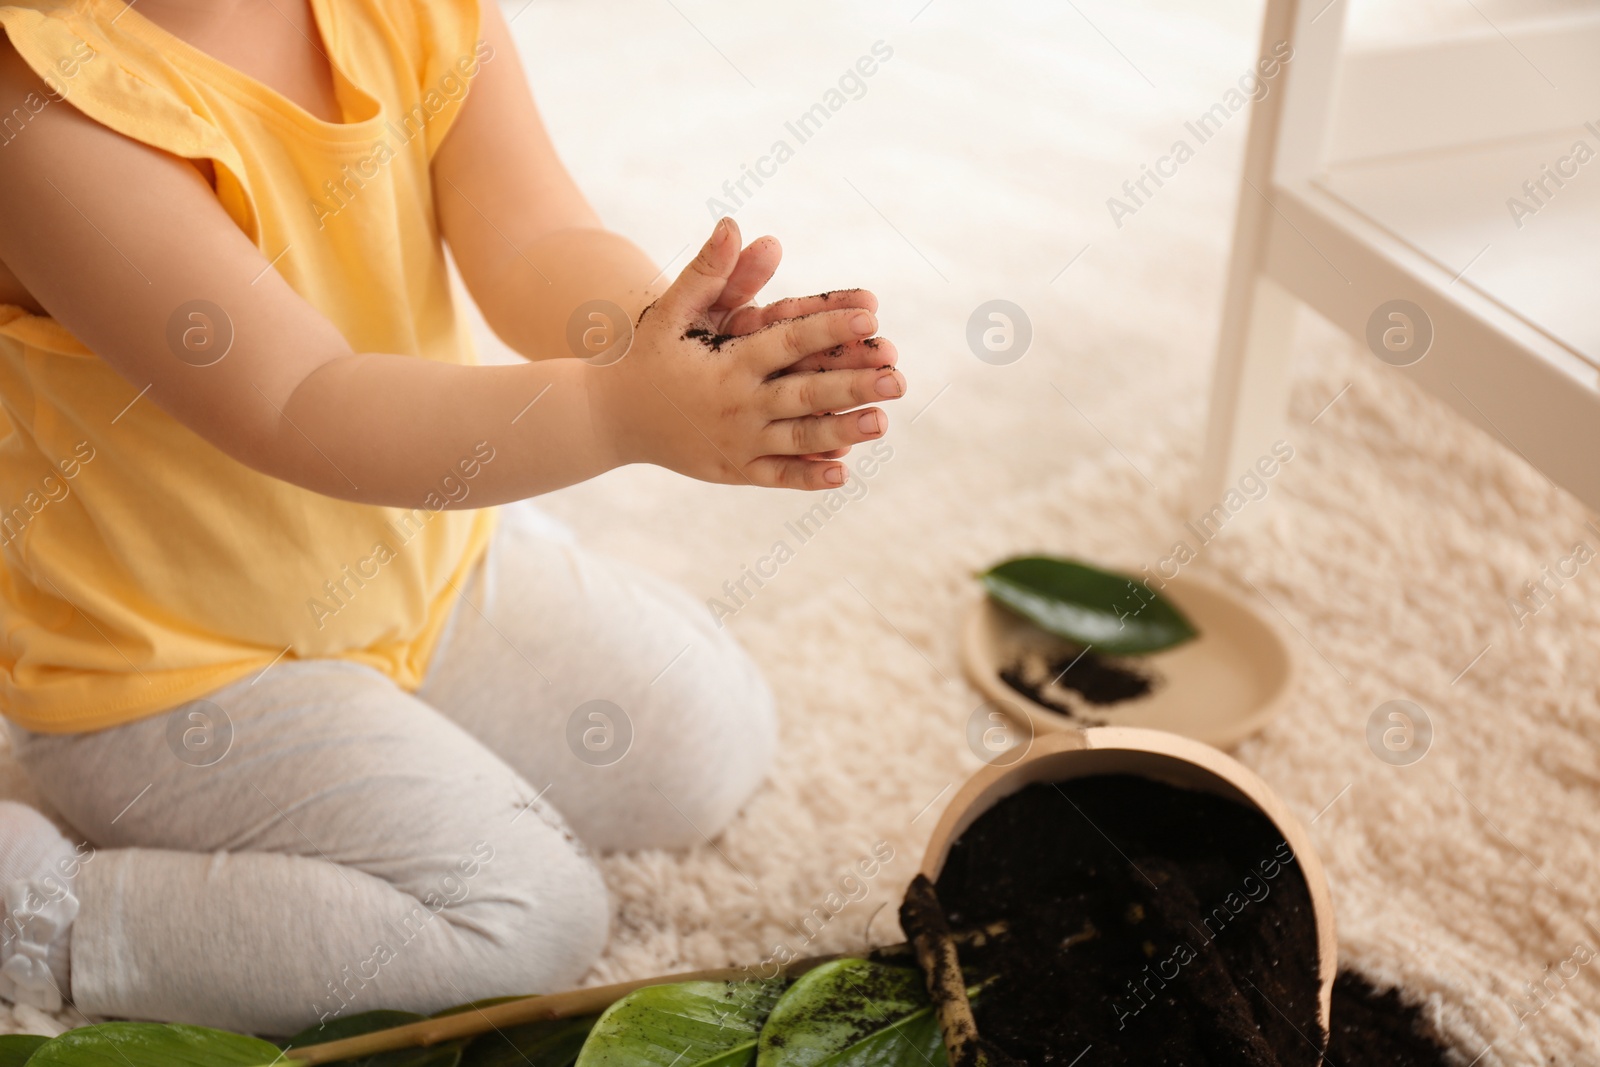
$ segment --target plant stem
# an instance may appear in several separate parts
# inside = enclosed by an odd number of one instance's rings
[[[747,967],[701,970],[525,998],[344,1039],[286,1050],[283,1059],[303,1064],[328,1064],[398,1049],[423,1047],[532,1022],[597,1014],[626,995],[644,987],[690,981],[751,981],[766,977]],[[858,953],[795,959],[777,973],[792,979],[821,964],[838,958],[860,958]]]
[[[992,1059],[981,1045],[954,939],[932,883],[919,873],[907,889],[900,913],[901,924],[913,944],[939,1024],[951,1067],[988,1067]]]
[[[751,967],[693,971],[558,993],[526,997],[504,1003],[338,1040],[286,1050],[284,1059],[303,1064],[328,1064],[393,1050],[429,1046],[531,1022],[597,1014],[626,995],[643,987],[689,981],[747,981],[765,977]],[[770,977],[795,978],[823,963],[842,958],[873,958],[896,960],[916,953],[911,944],[895,944],[860,953],[850,953],[794,959]],[[951,938],[957,943],[979,943],[1006,930],[1003,922],[976,930],[956,932]]]

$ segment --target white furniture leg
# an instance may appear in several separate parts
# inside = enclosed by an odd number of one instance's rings
[[[1283,436],[1295,313],[1299,302],[1280,286],[1259,273],[1236,284],[1224,312],[1224,328],[1215,364],[1209,419],[1199,478],[1190,502],[1194,513],[1204,513],[1219,501],[1260,458],[1270,455],[1274,442]],[[1246,509],[1239,517],[1245,521],[1263,509]]]
[[[1194,515],[1210,511],[1282,434],[1286,404],[1296,299],[1265,274],[1278,193],[1275,179],[1285,170],[1298,174],[1312,166],[1320,151],[1341,33],[1342,12],[1322,0],[1302,6],[1299,0],[1268,0],[1264,14],[1258,57],[1283,56],[1281,72],[1252,107],[1235,220],[1235,230],[1213,376],[1210,411],[1199,475],[1189,499]],[[1255,522],[1265,509],[1260,507],[1243,510],[1235,527]]]

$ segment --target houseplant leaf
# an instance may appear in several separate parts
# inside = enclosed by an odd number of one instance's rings
[[[799,978],[774,1006],[761,1033],[756,1067],[945,1067],[948,1058],[921,971],[858,959],[840,959],[818,966]]]
[[[11,1034],[0,1036],[0,1067],[23,1067],[35,1051],[50,1039],[43,1036],[33,1035]]]
[[[463,1051],[459,1067],[572,1067],[598,1016],[593,1014],[578,1017],[547,1020],[495,1028],[470,1040]],[[437,1018],[464,1013],[524,999],[526,996],[501,996],[484,999],[438,1011],[433,1017]]]
[[[463,1053],[460,1067],[572,1067],[599,1016],[590,1015],[566,1019],[547,1020],[503,1028],[474,1038]]]
[[[29,1067],[256,1067],[282,1061],[279,1047],[258,1038],[188,1025],[125,1022],[112,1022],[77,1028],[47,1041],[26,1061]]]
[[[1004,561],[978,577],[992,598],[1045,630],[1071,641],[1110,654],[1145,654],[1173,647],[1198,636],[1191,622],[1166,598],[1127,576],[1104,571],[1073,560],[1050,557],[1022,557]]]
[[[688,982],[642,988],[614,1003],[600,1017],[578,1057],[576,1067],[745,1067],[755,1061],[757,1035],[784,982],[780,979],[738,982]]]
[[[307,1028],[285,1042],[286,1049],[324,1043],[406,1025],[424,1020],[426,1016],[406,1011],[379,1009],[340,1017],[328,1022]],[[466,1041],[453,1042],[422,1048],[399,1049],[339,1062],[341,1066],[356,1067],[458,1067]]]

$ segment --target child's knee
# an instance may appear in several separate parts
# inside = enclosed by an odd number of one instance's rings
[[[461,987],[469,999],[523,993],[545,993],[573,987],[601,955],[608,937],[610,909],[605,882],[591,857],[564,828],[544,823],[536,809],[528,809],[504,832],[474,846],[479,869],[472,879],[447,876],[439,881],[456,884],[459,897],[449,917],[455,927],[474,936],[476,960],[456,980],[470,982],[473,988]]]
[[[629,847],[687,847],[723,830],[767,777],[776,751],[777,724],[773,694],[751,658],[728,636],[720,633],[717,640],[684,656],[681,673],[669,686],[670,672],[656,684],[667,689],[660,694],[640,761],[650,780],[656,817],[642,838]]]

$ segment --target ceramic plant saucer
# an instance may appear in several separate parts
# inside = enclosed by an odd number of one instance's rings
[[[965,669],[976,686],[1007,715],[1028,720],[1034,734],[1109,725],[1170,731],[1221,748],[1230,747],[1262,728],[1285,707],[1299,668],[1294,650],[1260,605],[1216,582],[1183,574],[1160,589],[1188,618],[1200,636],[1169,650],[1139,657],[1105,657],[1109,663],[1150,677],[1150,692],[1113,703],[1094,703],[1064,685],[1051,685],[1044,694],[1066,712],[1029,698],[1002,679],[1001,673],[1028,658],[1038,674],[1043,663],[1055,666],[1042,674],[1058,674],[1080,651],[983,595],[973,606],[965,621],[961,644]],[[1082,672],[1095,664],[1090,660],[1066,670]]]

